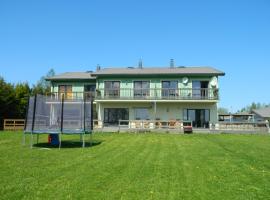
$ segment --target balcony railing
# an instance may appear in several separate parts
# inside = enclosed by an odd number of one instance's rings
[[[202,89],[184,88],[178,89],[141,89],[125,88],[120,89],[98,89],[94,92],[63,92],[57,93],[59,92],[47,93],[56,99],[61,99],[63,96],[67,100],[81,99],[86,98],[90,98],[100,100],[118,100],[116,99],[123,100],[219,100],[219,89],[208,89],[210,88]]]
[[[163,100],[161,99],[167,100],[165,99],[172,100],[218,100],[219,98],[218,89],[210,89],[208,88],[204,89],[205,88],[199,89],[187,88],[175,89],[167,89],[163,88],[157,89],[140,89],[126,88],[123,88],[119,89],[97,89],[95,98],[98,99],[130,99],[141,100],[145,99],[154,100]]]
[[[90,99],[90,98],[94,99],[95,97],[95,92],[50,92],[52,93],[47,93],[46,95],[51,97],[55,99],[62,99],[62,97],[66,100],[75,100],[77,99],[78,100],[86,98],[84,99]]]

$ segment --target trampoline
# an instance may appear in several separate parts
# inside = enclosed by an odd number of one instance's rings
[[[83,95],[80,97],[72,98],[68,98],[63,94],[61,95],[37,95],[29,97],[28,106],[25,122],[24,134],[23,139],[23,144],[25,144],[25,139],[27,134],[31,135],[30,142],[31,149],[33,146],[33,137],[35,134],[38,142],[40,134],[57,134],[59,138],[59,148],[61,148],[61,136],[64,134],[79,135],[82,143],[82,147],[85,147],[85,135],[89,135],[90,143],[91,144],[92,131],[93,127],[93,122],[92,118],[93,114],[93,102],[91,97],[87,97],[87,95]]]

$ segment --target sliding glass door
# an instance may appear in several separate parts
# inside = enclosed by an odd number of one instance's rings
[[[162,81],[162,97],[174,97],[178,95],[178,81]]]
[[[107,97],[113,97],[111,98],[119,97],[120,95],[120,81],[105,81],[105,94],[103,94]]]
[[[207,81],[193,81],[192,84],[192,94],[193,98],[202,99],[208,98],[208,86],[209,82]]]
[[[209,128],[210,114],[210,110],[208,109],[186,109],[184,113],[184,119],[185,119],[192,122],[193,127],[198,128]]]
[[[107,125],[118,125],[120,119],[121,120],[129,120],[129,112],[128,108],[104,108],[104,124]]]
[[[150,95],[150,81],[134,81],[134,97],[146,97]]]
[[[64,93],[65,98],[68,99],[72,99],[72,85],[59,85],[58,88],[58,92],[60,99]]]

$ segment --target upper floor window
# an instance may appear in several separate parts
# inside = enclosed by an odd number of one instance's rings
[[[134,96],[139,97],[149,96],[150,94],[150,81],[134,81]]]
[[[203,99],[208,97],[208,89],[209,81],[192,81],[192,96],[196,98],[201,98]]]
[[[108,96],[120,96],[120,81],[105,81],[105,94],[103,95]]]
[[[178,94],[178,81],[162,81],[162,96],[164,97],[177,96]]]
[[[95,92],[96,86],[97,85],[84,85],[84,92]]]
[[[89,98],[92,97],[93,98],[95,93],[96,87],[96,85],[84,85],[84,92],[86,93],[84,93],[88,99]]]
[[[59,85],[58,88],[58,92],[59,96],[62,96],[64,93],[65,98],[70,99],[72,98],[72,85]]]

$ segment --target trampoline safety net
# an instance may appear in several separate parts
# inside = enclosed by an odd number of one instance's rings
[[[49,96],[41,95],[35,95],[37,96],[30,97],[29,100],[28,110],[26,120],[25,132],[40,133],[73,133],[71,134],[86,132],[84,133],[91,132],[92,128],[92,99],[88,98],[67,99],[63,96],[47,95]]]

